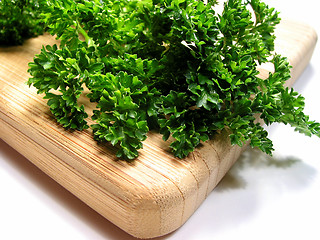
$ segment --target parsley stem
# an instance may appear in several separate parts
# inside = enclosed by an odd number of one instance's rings
[[[94,44],[94,40],[93,42],[92,38],[90,38],[86,31],[83,29],[78,20],[74,21],[76,22],[76,27],[81,35],[84,35],[82,36],[86,39],[85,40],[89,47],[94,46],[95,46]]]

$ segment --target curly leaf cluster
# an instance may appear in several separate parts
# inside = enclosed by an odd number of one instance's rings
[[[215,13],[215,1],[177,0],[126,0],[118,1],[56,0],[39,0],[42,18],[49,32],[60,40],[60,46],[45,46],[30,65],[29,71],[32,76],[27,83],[37,88],[39,93],[44,93],[53,114],[62,125],[68,128],[81,130],[88,127],[85,109],[78,100],[84,88],[89,89],[88,99],[98,105],[91,118],[96,122],[92,126],[94,137],[97,141],[109,142],[118,148],[117,156],[129,160],[136,158],[150,129],[158,129],[164,140],[172,139],[170,146],[175,156],[183,158],[195,149],[199,144],[225,129],[230,133],[231,143],[241,146],[249,140],[251,145],[271,154],[273,147],[266,131],[255,118],[259,116],[267,124],[278,122],[292,125],[296,130],[309,136],[313,134],[320,136],[320,124],[310,120],[303,112],[304,98],[291,89],[284,88],[285,81],[290,78],[290,67],[286,58],[274,53],[274,28],[280,21],[277,11],[259,0],[230,0],[225,3],[222,14]],[[269,62],[274,65],[274,70],[267,79],[261,79],[257,70],[258,64]]]

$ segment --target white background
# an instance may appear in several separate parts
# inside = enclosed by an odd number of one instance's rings
[[[315,137],[309,138],[295,132],[289,127],[281,125],[274,125],[268,128],[270,136],[274,143],[276,151],[272,158],[265,155],[255,150],[247,150],[218,186],[210,195],[190,219],[178,230],[173,233],[162,238],[171,240],[178,239],[190,240],[197,239],[203,240],[208,239],[222,240],[233,239],[259,240],[264,239],[302,239],[311,240],[320,239],[320,139]],[[133,238],[103,218],[44,174],[13,149],[0,139],[0,239],[7,240],[79,239],[108,240],[128,240]],[[293,87],[306,98],[306,105],[305,112],[313,119],[320,121],[320,112],[319,108],[320,96],[320,42],[316,48],[313,58],[303,74]],[[303,21],[313,26],[320,35],[319,6],[316,0],[299,1],[295,0],[268,0],[267,3],[280,11],[283,18],[290,18]]]

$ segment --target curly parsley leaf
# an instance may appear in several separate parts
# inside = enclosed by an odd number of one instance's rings
[[[130,75],[124,72],[120,72],[116,75],[109,73],[103,75],[99,74],[92,77],[94,83],[91,85],[92,93],[87,96],[98,102],[97,107],[100,110],[95,110],[92,119],[98,122],[92,126],[95,139],[102,141],[109,141],[113,145],[119,144],[120,149],[117,153],[117,156],[122,158],[133,159],[138,156],[138,149],[142,148],[142,142],[147,138],[147,134],[149,130],[148,124],[149,102],[151,99],[156,97],[154,91],[149,91],[148,87],[139,80],[137,76]]]

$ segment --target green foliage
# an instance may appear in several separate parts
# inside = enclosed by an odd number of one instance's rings
[[[59,47],[55,45],[44,47],[29,65],[29,71],[32,76],[27,83],[37,88],[39,93],[44,93],[53,114],[62,125],[68,128],[81,130],[88,127],[86,120],[87,114],[78,100],[85,86],[91,92],[86,96],[98,105],[92,117],[95,122],[92,126],[94,137],[97,141],[109,142],[118,148],[117,156],[129,160],[136,158],[150,129],[157,128],[166,140],[171,136],[171,147],[176,157],[183,158],[195,149],[201,141],[206,141],[225,128],[229,131],[232,144],[242,145],[249,140],[251,145],[271,154],[273,147],[266,131],[255,119],[258,115],[268,124],[279,122],[292,125],[296,130],[309,136],[313,134],[320,136],[320,124],[310,120],[303,112],[304,98],[294,91],[283,86],[285,81],[290,78],[290,67],[286,59],[274,53],[274,29],[280,20],[276,11],[259,0],[230,0],[225,4],[222,14],[218,15],[214,9],[216,1],[209,1],[206,5],[202,1],[190,0],[137,0],[127,1],[47,0],[40,0],[41,16],[50,33],[62,41]],[[257,65],[266,62],[273,62],[275,70],[266,80],[258,77]]]
[[[38,93],[45,93],[45,99],[49,99],[48,104],[52,113],[60,124],[67,128],[78,129],[80,130],[88,128],[87,123],[84,119],[88,116],[84,110],[84,106],[77,103],[77,101],[83,91],[82,85],[85,80],[88,73],[95,73],[97,68],[95,64],[90,64],[88,57],[94,55],[94,51],[87,47],[85,43],[83,43],[83,47],[75,51],[66,47],[59,49],[56,45],[43,47],[40,54],[37,55],[33,62],[29,64],[29,71],[33,77],[29,79],[28,84],[34,86],[38,89]],[[85,72],[81,72],[83,68],[87,68]]]
[[[91,86],[92,93],[87,96],[94,99],[98,102],[97,107],[99,110],[94,110],[93,120],[96,120],[97,124],[92,125],[95,139],[102,141],[109,141],[113,145],[119,144],[121,148],[116,155],[122,158],[133,159],[138,156],[137,150],[142,148],[142,143],[147,137],[149,129],[147,120],[148,116],[148,110],[150,110],[150,104],[155,96],[155,91],[149,91],[148,87],[135,76],[120,71],[116,76],[110,73],[103,75],[99,74],[92,76],[93,82]],[[149,116],[153,115],[152,110],[149,114]]]
[[[44,25],[39,22],[39,18],[38,14],[40,13],[39,5],[37,0],[0,0],[0,45],[18,45],[22,44],[25,39],[39,35],[43,33],[44,29]]]

